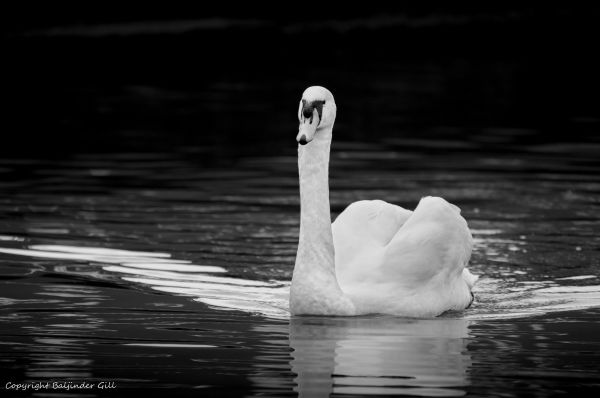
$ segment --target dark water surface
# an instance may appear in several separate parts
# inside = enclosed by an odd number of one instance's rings
[[[376,197],[413,208],[422,194],[442,195],[462,208],[476,241],[470,269],[482,277],[475,290],[477,299],[471,309],[436,319],[416,320],[389,317],[288,319],[287,294],[297,243],[299,202],[292,130],[289,155],[241,158],[226,168],[201,166],[193,160],[202,147],[165,153],[82,154],[58,161],[3,160],[0,237],[2,368],[5,382],[57,380],[115,381],[118,388],[109,392],[124,394],[131,388],[195,388],[186,393],[283,396],[302,392],[307,396],[391,394],[438,396],[530,394],[541,397],[563,391],[591,391],[599,387],[600,338],[596,328],[600,304],[598,190],[596,148],[588,146],[524,146],[519,157],[476,151],[476,141],[449,145],[412,138],[381,142],[334,142],[332,155],[331,194],[333,213],[359,198]],[[62,391],[41,391],[33,395],[51,396]],[[107,392],[95,389],[81,394],[101,395]]]
[[[597,63],[573,44],[527,36],[527,14],[509,13],[499,19],[488,16],[349,20],[343,23],[256,23],[224,29],[222,20],[124,24],[30,30],[7,39],[12,79],[6,94],[10,99],[0,161],[0,380],[3,396],[127,396],[145,389],[147,394],[202,396],[362,396],[371,395],[539,397],[600,392],[600,211],[600,120],[584,93],[596,95]],[[334,217],[356,199],[382,199],[411,209],[426,195],[442,196],[462,208],[476,243],[469,269],[480,277],[471,309],[423,320],[378,316],[351,318],[289,317],[287,301],[298,236],[299,200],[295,146],[297,102],[305,86],[322,83],[333,91],[338,107],[330,169],[331,203]],[[36,382],[111,383],[89,389],[32,389]],[[306,36],[323,38],[312,58],[306,58]],[[465,40],[478,33],[489,39],[485,48]],[[579,34],[578,24],[569,19],[571,35]],[[14,390],[19,382],[30,387],[25,393]]]

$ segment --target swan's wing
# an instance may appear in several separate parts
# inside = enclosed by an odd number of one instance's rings
[[[469,261],[472,249],[472,236],[465,220],[460,214],[460,209],[441,198],[433,197],[427,197],[422,199],[412,215],[391,240],[386,248],[382,264],[381,274],[387,278],[394,277],[403,285],[409,286],[422,285],[433,281],[442,283],[446,281],[461,278],[471,286],[474,282],[472,274],[463,275],[463,270]]]
[[[391,240],[401,227],[411,215],[412,211],[404,209],[402,207],[379,200],[364,200],[352,203],[338,216],[332,225],[334,238],[340,241],[347,240],[366,242],[385,245]]]
[[[412,316],[435,316],[452,309],[458,310],[466,308],[472,300],[470,286],[475,280],[470,274],[463,271],[470,257],[472,245],[472,238],[466,223],[457,207],[440,198],[428,197],[422,199],[415,210],[384,247],[377,248],[373,246],[359,253],[363,256],[360,263],[352,263],[348,270],[342,270],[340,284],[344,290],[355,302],[360,304],[359,310],[364,313],[382,312]],[[365,267],[356,265],[373,263]]]
[[[333,226],[336,255],[336,273],[341,287],[353,300],[361,313],[383,312],[411,316],[434,316],[451,309],[465,309],[472,300],[470,288],[476,279],[465,268],[471,255],[472,238],[466,222],[460,214],[460,209],[441,198],[427,197],[422,199],[414,212],[380,201],[355,203],[340,215]]]
[[[363,278],[363,274],[373,273],[372,268],[381,265],[375,257],[383,253],[383,249],[390,241],[410,216],[413,212],[380,200],[365,200],[352,203],[340,214],[332,225],[333,238],[334,242],[336,270],[338,281],[343,284],[349,280],[359,280]]]

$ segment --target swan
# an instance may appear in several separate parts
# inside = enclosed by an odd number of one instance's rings
[[[385,314],[410,317],[434,317],[450,310],[461,310],[469,307],[474,299],[471,289],[478,278],[466,269],[473,246],[471,233],[458,207],[438,197],[423,197],[414,211],[379,200],[363,200],[350,204],[331,224],[328,175],[332,131],[336,115],[336,105],[332,93],[322,86],[311,86],[304,91],[298,110],[299,128],[297,136],[301,210],[299,242],[290,290],[290,311],[292,315],[354,316],[369,314]]]

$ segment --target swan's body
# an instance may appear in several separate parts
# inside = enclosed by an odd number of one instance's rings
[[[429,197],[422,199],[414,212],[382,201],[360,201],[352,204],[331,224],[328,181],[329,154],[336,108],[332,94],[324,87],[310,87],[304,92],[299,112],[300,123],[298,156],[301,202],[301,216],[299,246],[291,285],[290,308],[292,314],[333,315],[389,314],[418,317],[436,316],[448,310],[460,310],[468,307],[472,301],[471,289],[477,278],[465,268],[471,255],[472,238],[466,222],[457,207],[440,198]]]

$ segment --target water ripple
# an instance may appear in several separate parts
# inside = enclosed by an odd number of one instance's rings
[[[223,267],[206,265],[196,265],[186,260],[172,259],[169,253],[160,253],[58,245],[31,245],[21,249],[0,248],[0,253],[56,260],[87,261],[86,269],[91,270],[101,266],[102,274],[87,274],[102,278],[112,275],[126,274],[121,280],[163,292],[192,297],[197,301],[218,308],[248,312],[276,318],[289,317],[288,303],[289,291],[289,280],[264,281],[228,276],[214,276],[214,273],[226,274],[227,270]],[[582,275],[569,277],[537,279],[525,271],[509,267],[496,267],[493,273],[487,272],[483,265],[475,264],[472,269],[483,273],[474,290],[476,301],[474,305],[460,314],[451,313],[444,316],[459,316],[472,320],[523,317],[550,312],[590,308],[600,306],[600,284],[577,285],[581,281],[589,282],[597,277],[590,275]],[[518,251],[509,249],[523,242],[495,238],[496,230],[486,230],[480,233],[476,229],[475,234],[483,236],[475,241],[477,246],[486,248],[488,260],[510,264],[512,260],[508,253]],[[59,291],[42,293],[58,297],[75,297],[79,294],[90,297],[88,293],[70,293],[65,289]],[[62,265],[54,268],[61,272],[86,274],[84,269],[72,271]],[[490,248],[498,245],[510,248],[493,252]]]

